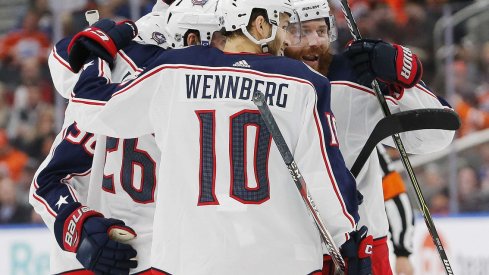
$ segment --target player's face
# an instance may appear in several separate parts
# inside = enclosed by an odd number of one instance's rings
[[[307,21],[301,22],[301,38],[300,43],[289,43],[285,50],[285,55],[289,57],[303,61],[315,70],[319,70],[321,57],[322,56],[328,54],[329,44],[328,28],[325,19],[316,19]],[[294,39],[291,35],[293,35],[294,30],[292,30],[288,36],[288,40],[290,41]]]
[[[280,16],[279,24],[275,39],[268,44],[269,48],[269,53],[273,54],[274,55],[280,55],[280,56],[284,55],[284,51],[286,46],[287,32],[288,27],[290,23],[289,22],[290,17],[289,15],[285,13],[281,13]]]

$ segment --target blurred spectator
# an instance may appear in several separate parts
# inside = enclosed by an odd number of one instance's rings
[[[469,166],[465,166],[458,170],[458,190],[460,210],[464,212],[471,211],[475,211],[479,210],[476,198],[478,194],[480,187],[480,181],[477,172],[474,168]]]
[[[95,9],[99,11],[101,18],[109,18],[118,21],[129,19],[137,20],[139,18],[133,18],[131,15],[131,8],[128,0],[109,0],[103,1],[87,0],[84,6],[69,10],[63,16],[63,32],[65,36],[73,35],[86,27],[87,23],[85,19],[85,11]],[[150,12],[155,2],[154,0],[139,0],[139,15],[142,16]]]
[[[87,27],[87,23],[85,19],[85,11],[90,10],[100,10],[100,6],[98,5],[97,1],[93,0],[87,0],[84,6],[80,9],[78,8],[74,10],[70,10],[65,12],[62,17],[63,25],[63,35],[68,36],[73,35]],[[110,18],[105,15],[100,14],[101,18]]]
[[[32,57],[36,57],[40,60],[46,60],[51,43],[47,35],[43,32],[39,30],[39,24],[40,14],[35,10],[30,9],[25,15],[21,29],[11,32],[4,36],[0,41],[0,59],[5,63],[19,64],[21,60]]]
[[[481,110],[477,108],[478,106],[476,99],[473,95],[471,98],[467,98],[465,99],[459,98],[457,103],[455,106],[455,111],[459,114],[462,123],[461,127],[457,132],[459,136],[463,136],[489,127],[489,113]]]
[[[35,160],[31,158],[26,164],[20,176],[18,181],[16,182],[17,190],[17,200],[19,203],[30,207],[29,200],[29,196],[30,186],[36,172],[39,166],[40,162]]]
[[[37,59],[31,58],[22,61],[21,65],[20,82],[20,87],[27,85],[37,85],[41,93],[40,98],[44,103],[53,103],[53,88],[51,79],[49,74],[45,75],[42,73],[48,71],[48,68],[45,68],[46,63],[40,63]],[[18,88],[15,92],[15,97],[21,97],[20,99],[15,98],[14,101],[15,107],[20,107],[25,106],[26,102],[26,90],[21,91],[20,92]],[[24,93],[21,96],[20,93]]]
[[[9,119],[10,107],[7,101],[7,94],[6,89],[4,84],[0,82],[0,128],[2,129],[6,128]]]
[[[5,177],[0,179],[0,224],[17,223],[27,223],[31,221],[31,216],[32,208],[18,203],[16,199],[16,187],[13,181],[7,177]]]
[[[32,157],[38,158],[42,157],[39,153],[42,142],[38,142],[46,135],[50,134],[54,129],[54,124],[53,111],[51,106],[41,100],[41,94],[40,87],[35,84],[26,84],[23,88],[26,94],[25,99],[22,97],[17,97],[14,103],[14,108],[11,113],[11,119],[8,128],[9,136],[14,137],[13,143],[20,149],[24,151]]]
[[[479,150],[481,158],[481,162],[483,162],[479,165],[479,169],[478,172],[481,178],[481,189],[485,191],[489,191],[489,144],[484,144],[479,147]]]
[[[22,172],[28,160],[28,158],[26,154],[18,150],[11,146],[4,130],[0,130],[0,168],[7,172],[7,176],[11,178],[15,182],[19,180]]]
[[[30,5],[29,3],[30,9],[31,9],[35,10],[39,15],[39,30],[40,30],[46,34],[49,38],[52,38],[53,33],[53,18],[51,10],[49,8],[49,1],[47,0],[30,0]]]
[[[462,125],[458,132],[458,136],[463,136],[473,132],[481,130],[489,127],[489,113],[479,109],[479,99],[475,92],[475,87],[472,83],[475,81],[469,81],[470,77],[467,63],[463,59],[459,59],[453,62],[453,71],[454,75],[453,80],[457,96],[453,100],[455,103],[454,107],[461,119]]]
[[[27,150],[27,152],[30,152],[31,156],[38,160],[42,160],[48,155],[55,138],[54,127],[54,109],[50,106],[46,106],[39,114],[39,118],[35,128],[35,136]]]
[[[430,198],[429,203],[429,207],[432,214],[441,215],[447,215],[450,213],[449,208],[449,198],[448,191],[445,187],[441,192],[437,193]]]
[[[431,197],[440,192],[446,187],[447,183],[446,179],[444,178],[441,170],[439,165],[435,163],[431,163],[424,166],[420,174],[420,179],[423,184],[422,189],[426,197]]]

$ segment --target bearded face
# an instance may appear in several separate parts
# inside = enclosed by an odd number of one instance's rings
[[[317,19],[306,21],[301,23],[301,31],[302,35],[300,43],[296,45],[288,45],[285,49],[285,56],[302,61],[314,69],[314,70],[322,72],[326,70],[325,65],[329,64],[331,57],[329,53],[329,45],[328,26],[324,19]]]

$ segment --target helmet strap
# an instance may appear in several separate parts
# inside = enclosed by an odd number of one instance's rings
[[[268,53],[268,47],[267,43],[273,41],[275,37],[277,32],[278,26],[272,24],[272,32],[270,36],[270,37],[264,39],[258,40],[249,33],[246,27],[246,26],[241,27],[241,29],[244,35],[254,43],[260,45],[262,49],[263,53]]]

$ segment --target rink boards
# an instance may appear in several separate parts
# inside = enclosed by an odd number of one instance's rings
[[[489,237],[489,214],[482,215],[462,215],[447,217],[434,217],[435,223],[454,270],[454,274],[489,274]],[[49,275],[49,253],[51,245],[56,245],[54,239],[45,226],[17,226],[0,226],[0,274],[11,275]],[[414,236],[414,248],[415,252],[412,258],[417,275],[445,274],[422,217],[417,217]]]

